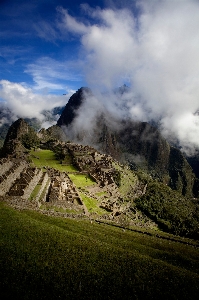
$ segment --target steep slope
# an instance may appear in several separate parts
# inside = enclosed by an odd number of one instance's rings
[[[198,238],[199,207],[196,200],[192,201],[192,197],[190,187],[192,183],[188,182],[193,173],[189,174],[190,168],[180,152],[170,148],[170,155],[175,161],[168,160],[168,169],[172,168],[173,188],[178,189],[180,193],[171,190],[167,185],[159,183],[150,176],[139,170],[134,172],[128,167],[120,164],[109,155],[100,153],[92,147],[69,142],[65,143],[55,139],[44,141],[39,140],[36,133],[24,120],[20,119],[10,127],[5,143],[4,150],[8,157],[0,160],[2,175],[0,179],[3,200],[13,205],[27,207],[35,207],[40,209],[41,204],[46,210],[51,209],[72,210],[81,215],[93,218],[99,218],[107,221],[119,223],[122,227],[135,226],[148,226],[152,228],[157,224],[163,226],[164,230],[180,235],[186,235],[191,237]],[[139,149],[139,142],[133,151],[141,150],[146,148],[150,157],[155,151],[151,144],[144,145]],[[36,168],[27,167],[24,172],[24,166],[19,168],[20,164],[27,161],[32,161]],[[117,150],[121,137],[116,140],[112,131],[110,138],[114,143],[113,147]],[[137,127],[139,134],[146,131],[147,125],[139,127]],[[132,151],[134,144],[130,144],[126,151]],[[159,154],[157,151],[155,157],[156,161]],[[163,151],[166,144],[162,144]],[[43,148],[37,149],[37,145]],[[189,196],[185,198],[182,194]],[[150,220],[154,220],[156,224]]]
[[[76,113],[79,107],[80,107],[84,100],[84,97],[85,93],[91,93],[91,91],[89,88],[83,87],[76,92],[76,93],[72,95],[65,107],[60,117],[57,122],[57,125],[60,126],[64,125],[67,126],[72,123],[76,115]]]
[[[91,120],[90,127],[83,128],[83,123],[78,120],[90,118],[89,114],[90,110],[89,106],[92,106],[90,96],[92,93],[90,89],[80,88],[70,99],[57,123],[58,126],[63,126],[64,130],[69,136],[70,140],[84,144],[88,144],[93,146],[104,153],[109,154],[116,159],[123,163],[128,163],[134,169],[140,168],[148,172],[154,178],[156,178],[175,189],[181,192],[183,195],[192,196],[192,192],[196,198],[199,193],[197,180],[190,165],[188,163],[186,159],[178,149],[170,146],[168,142],[164,139],[156,128],[145,122],[137,122],[130,120],[125,120],[117,119],[104,108]]]
[[[19,119],[13,123],[10,127],[6,136],[3,147],[1,152],[2,156],[6,156],[11,155],[18,156],[23,155],[26,148],[30,148],[36,146],[39,142],[37,135],[33,128],[29,126],[27,122],[23,119]]]
[[[0,288],[1,299],[32,299],[36,300],[47,299],[93,299],[97,300],[120,299],[172,299],[191,300],[198,298],[199,286],[199,254],[198,243],[185,239],[175,238],[171,236],[163,236],[159,233],[146,232],[145,234],[128,230],[124,231],[119,228],[82,220],[51,218],[32,211],[16,211],[0,203],[1,249],[0,272],[1,279]]]

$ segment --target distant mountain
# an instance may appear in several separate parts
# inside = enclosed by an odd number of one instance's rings
[[[51,110],[47,110],[47,109],[42,112],[43,116],[43,120],[42,121],[36,118],[24,118],[25,121],[37,131],[41,129],[44,123],[48,124],[48,126],[50,126],[56,123],[64,108],[65,107],[55,107],[55,108]],[[0,104],[0,148],[2,147],[7,133],[10,126],[11,126],[13,122],[19,119],[19,116],[16,115],[9,109],[3,104]]]
[[[39,137],[45,142],[48,140],[57,138],[63,141],[71,141],[85,145],[90,145],[102,152],[110,155],[122,163],[128,164],[132,169],[137,170],[141,169],[147,172],[153,178],[158,180],[179,191],[184,195],[198,197],[199,191],[199,182],[195,176],[199,177],[198,169],[199,163],[199,156],[189,157],[188,161],[178,148],[171,146],[160,133],[156,127],[148,123],[119,118],[114,115],[109,111],[94,97],[92,92],[89,88],[83,87],[78,90],[69,100],[64,108],[56,108],[52,111],[44,110],[44,119],[49,125],[57,121],[57,126],[48,127],[48,130],[42,129]],[[10,124],[16,116],[3,106],[0,111],[0,119],[2,124],[0,130],[0,141],[2,146]],[[36,119],[25,119],[28,124],[38,131],[41,127],[41,122]],[[125,85],[114,91],[115,95],[122,95],[129,91]]]
[[[193,195],[198,196],[198,182],[191,167],[182,153],[176,148],[169,145],[169,144],[156,128],[145,122],[140,122],[129,120],[125,120],[117,119],[112,115],[103,106],[93,118],[89,115],[92,104],[88,102],[92,100],[92,91],[87,88],[81,88],[72,96],[66,105],[57,123],[58,126],[62,128],[72,141],[90,145],[107,154],[123,163],[128,163],[132,169],[141,169],[146,171],[153,177],[168,185],[174,189],[179,191],[184,195],[189,196]],[[84,127],[84,121],[86,124],[90,118],[90,126]],[[121,92],[126,92],[124,87]]]
[[[58,126],[67,125],[65,126],[70,125],[76,116],[76,113],[83,102],[85,93],[87,93],[87,95],[92,94],[91,90],[90,89],[85,87],[86,88],[80,88],[76,93],[72,95],[62,112],[60,117],[57,122],[57,123]]]

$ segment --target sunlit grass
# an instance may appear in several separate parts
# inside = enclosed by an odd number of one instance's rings
[[[53,151],[49,150],[41,150],[33,151],[33,149],[30,153],[31,157],[31,159],[36,167],[43,168],[41,167],[47,166],[58,170],[62,172],[74,172],[78,171],[76,167],[71,164],[72,165],[62,165],[62,163],[58,160],[56,159],[55,154]]]
[[[107,211],[99,207],[98,202],[97,200],[82,193],[80,193],[82,199],[87,208],[90,213],[96,213],[100,215],[107,214]]]
[[[121,229],[106,225],[93,223],[85,220],[76,220],[50,217],[31,211],[16,211],[0,203],[0,248],[1,252],[0,263],[1,287],[0,291],[1,299],[107,299],[197,299],[199,290],[199,249],[193,246],[166,240],[126,230],[125,232]]]
[[[95,193],[95,196],[99,197],[107,195],[107,192],[105,191],[101,191],[103,192],[99,192]]]
[[[68,174],[70,178],[78,188],[83,188],[89,186],[95,185],[96,183],[93,179],[86,175],[80,174]]]

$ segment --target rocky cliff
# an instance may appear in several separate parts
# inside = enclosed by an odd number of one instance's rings
[[[59,127],[64,127],[70,139],[83,144],[88,144],[93,146],[105,153],[110,155],[123,163],[128,163],[134,169],[140,168],[148,172],[152,177],[157,179],[179,191],[184,195],[191,196],[193,193],[197,197],[199,193],[196,187],[198,185],[197,180],[191,167],[181,152],[177,148],[171,147],[156,128],[145,122],[136,122],[132,120],[125,120],[117,119],[104,109],[96,116],[95,121],[92,120],[91,126],[85,129],[78,125],[79,112],[81,111],[81,119],[84,113],[85,123],[89,115],[89,97],[86,99],[87,96],[92,94],[91,90],[85,88],[81,88],[71,97],[57,123]],[[85,98],[88,104],[85,107]],[[81,109],[84,104],[84,111]]]

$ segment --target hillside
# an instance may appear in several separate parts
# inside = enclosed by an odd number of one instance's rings
[[[1,278],[0,293],[2,299],[139,299],[160,299],[164,294],[164,299],[197,299],[199,282],[199,243],[199,208],[197,199],[187,197],[154,179],[145,172],[138,170],[132,170],[129,166],[120,163],[109,155],[99,152],[93,147],[70,142],[64,142],[56,139],[57,126],[37,134],[23,119],[19,119],[10,127],[4,144],[0,166],[0,221],[1,231],[0,235],[1,245],[0,274]]]
[[[2,299],[108,299],[161,299],[197,299],[199,290],[199,252],[198,245],[192,241],[187,239],[172,238],[171,236],[163,236],[150,233],[144,234],[110,226],[84,220],[77,220],[47,217],[33,211],[16,211],[0,203],[1,248],[0,271],[1,280],[0,293]]]
[[[57,141],[55,138],[45,139],[36,133],[24,120],[20,119],[10,127],[2,152],[7,154],[7,158],[1,159],[1,180],[0,184],[2,200],[17,208],[29,208],[56,215],[79,217],[85,217],[96,220],[104,220],[126,227],[136,226],[154,229],[159,227],[164,230],[178,235],[187,236],[198,239],[199,235],[199,216],[198,201],[189,197],[185,197],[180,193],[173,190],[166,185],[154,179],[146,173],[139,170],[131,170],[128,165],[124,165],[115,160],[109,155],[98,152],[95,148],[74,143]]]

